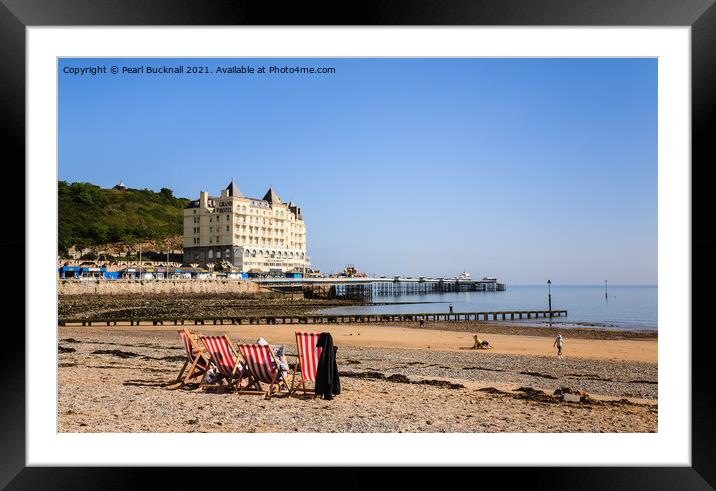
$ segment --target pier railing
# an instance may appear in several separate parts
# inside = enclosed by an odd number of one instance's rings
[[[121,318],[111,319],[89,318],[62,319],[57,322],[60,326],[77,325],[87,326],[100,325],[138,325],[142,324],[163,325],[240,325],[263,324],[330,324],[363,323],[405,322],[430,321],[437,322],[444,321],[451,322],[512,320],[538,318],[550,318],[567,316],[567,310],[518,310],[514,311],[465,312],[449,313],[439,312],[433,313],[361,314],[335,315],[331,314],[239,316],[208,317],[204,316],[152,318]]]
[[[265,287],[277,291],[289,293],[303,293],[305,297],[341,298],[361,300],[368,300],[376,296],[398,296],[410,294],[421,294],[455,292],[501,292],[506,290],[506,284],[491,281],[432,279],[421,280],[408,278],[390,279],[362,278],[323,278],[321,279],[265,279],[255,281]]]
[[[497,292],[506,290],[506,285],[500,283],[472,281],[468,282],[450,281],[409,281],[377,281],[354,284],[338,284],[331,287],[331,297],[340,298],[367,299],[376,296],[397,296],[411,294],[420,294],[454,292]]]

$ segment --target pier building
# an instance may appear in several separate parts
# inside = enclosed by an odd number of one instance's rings
[[[306,249],[306,229],[300,207],[290,202],[283,203],[271,186],[262,199],[249,198],[242,195],[234,180],[217,196],[212,196],[201,190],[199,199],[191,202],[184,210],[184,223],[183,246],[185,263],[204,265],[212,265],[218,262],[244,272],[283,273],[291,271],[305,273],[310,264]]]

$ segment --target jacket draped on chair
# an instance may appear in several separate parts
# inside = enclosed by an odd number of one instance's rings
[[[315,383],[315,394],[322,395],[324,399],[331,400],[333,395],[340,394],[340,381],[336,358],[337,348],[333,346],[333,340],[330,333],[324,332],[318,338],[316,345],[321,348],[321,354],[318,362]]]

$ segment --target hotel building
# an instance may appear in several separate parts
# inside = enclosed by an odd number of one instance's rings
[[[300,208],[291,203],[283,203],[275,192],[270,188],[262,199],[244,197],[233,180],[219,197],[211,196],[201,190],[199,199],[190,203],[184,211],[184,233],[183,238],[184,262],[202,266],[215,264],[217,260],[243,272],[255,271],[278,273],[291,271],[305,273],[310,264],[306,251],[306,230]]]

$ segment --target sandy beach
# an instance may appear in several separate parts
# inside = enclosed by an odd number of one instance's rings
[[[415,326],[354,325],[328,326],[337,347],[342,393],[332,401],[276,396],[267,401],[261,397],[195,390],[168,390],[165,385],[174,380],[184,360],[175,326],[95,327],[60,327],[58,431],[63,432],[651,432],[657,431],[657,339],[583,339],[566,337],[564,360],[556,359],[551,336],[481,333],[496,349],[471,351],[472,331],[462,324],[457,330],[420,329]],[[197,326],[204,334],[227,334],[233,342],[252,342],[261,335],[274,345],[285,344],[291,365],[295,359],[294,326],[206,326]],[[578,395],[579,403],[565,400],[554,392],[562,387]],[[487,330],[515,331],[512,326],[482,327]]]

